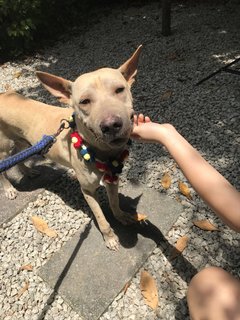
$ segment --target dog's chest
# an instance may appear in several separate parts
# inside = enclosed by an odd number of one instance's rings
[[[98,184],[99,186],[102,177],[103,175],[103,173],[99,172],[95,166],[94,164],[90,165],[86,165],[87,169],[88,167],[88,172],[87,174],[89,183],[94,184]]]
[[[74,163],[73,168],[75,171],[78,179],[82,187],[87,187],[87,189],[92,188],[97,188],[100,184],[101,179],[103,175],[104,174],[98,171],[94,163],[88,164],[83,160],[84,161],[78,161],[78,163]]]

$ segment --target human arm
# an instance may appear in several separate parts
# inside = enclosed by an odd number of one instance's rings
[[[135,116],[132,138],[141,139],[145,141],[160,143],[165,146],[168,151],[179,166],[185,176],[199,195],[214,211],[227,225],[236,231],[240,233],[240,193],[215,169],[201,156],[199,152],[190,145],[185,138],[181,136],[173,126],[169,124],[160,124],[152,122],[149,118],[139,114],[139,118]]]

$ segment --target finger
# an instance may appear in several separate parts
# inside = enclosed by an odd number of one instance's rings
[[[146,124],[147,123],[152,121],[151,120],[150,117],[146,116],[145,119]]]
[[[138,124],[144,123],[144,115],[142,113],[138,115]]]
[[[136,125],[137,125],[138,121],[138,115],[136,114],[134,114],[133,124]]]

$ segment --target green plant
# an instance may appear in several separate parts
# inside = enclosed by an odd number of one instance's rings
[[[77,24],[85,17],[80,12],[86,12],[89,7],[95,0],[64,0],[60,1],[56,0],[0,0],[0,56],[1,60],[11,57],[15,57],[36,47],[36,45],[44,39],[48,39],[60,33],[62,33],[69,27],[76,23]]]

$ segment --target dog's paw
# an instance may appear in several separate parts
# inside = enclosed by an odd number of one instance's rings
[[[114,251],[118,251],[119,249],[119,240],[117,236],[112,232],[111,231],[111,235],[103,235],[105,242],[107,248]]]
[[[12,186],[6,189],[5,190],[5,194],[8,199],[12,200],[16,198],[17,196],[17,190]]]

